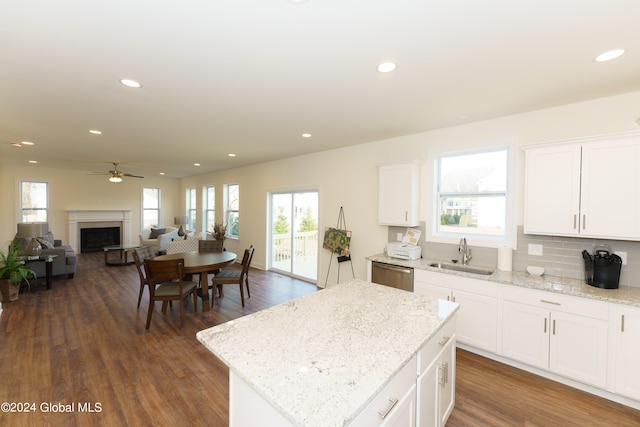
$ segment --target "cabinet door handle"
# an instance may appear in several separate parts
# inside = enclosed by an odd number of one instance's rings
[[[388,399],[390,403],[386,410],[378,410],[378,414],[380,415],[381,419],[385,419],[386,417],[393,409],[398,402],[398,399],[392,398],[388,398]]]
[[[624,327],[625,317],[623,313],[621,316],[621,332],[624,332]]]
[[[574,216],[573,220],[574,224],[573,226],[574,230],[577,228],[577,216],[575,213]]]
[[[545,318],[544,321],[544,332],[546,335],[547,331],[547,318]]]
[[[443,346],[449,341],[450,337],[446,336],[445,336],[439,341],[439,345],[442,346]]]
[[[562,304],[557,302],[545,300],[540,300],[540,302],[548,304],[551,304],[560,306]]]
[[[405,221],[408,221],[408,211],[405,211]]]
[[[555,335],[556,333],[556,323],[555,318],[552,323],[552,329],[553,327],[552,334]]]
[[[444,362],[439,364],[439,375],[438,382],[443,388],[448,382],[448,362]]]
[[[586,214],[583,214],[582,229],[585,230],[586,228]]]

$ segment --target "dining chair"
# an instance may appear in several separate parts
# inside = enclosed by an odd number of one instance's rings
[[[192,281],[187,281],[183,280],[184,259],[161,260],[156,260],[148,259],[144,261],[144,265],[146,273],[146,281],[148,285],[150,294],[150,301],[146,325],[146,329],[149,329],[151,320],[155,305],[155,301],[163,301],[162,313],[166,315],[166,303],[173,301],[180,301],[180,329],[183,325],[184,311],[184,305],[182,302],[189,294],[193,294],[194,311],[197,312],[197,284]]]
[[[244,308],[244,297],[243,284],[246,284],[248,298],[250,298],[250,291],[249,286],[248,273],[254,250],[253,244],[249,248],[244,251],[242,263],[242,267],[240,270],[234,269],[223,269],[212,278],[212,289],[218,288],[220,297],[224,296],[222,288],[224,284],[237,284],[239,287],[242,305]]]
[[[211,252],[216,253],[223,252],[224,240],[218,240],[202,239],[198,241],[198,248],[199,252]]]
[[[223,252],[224,248],[224,240],[220,239],[216,240],[208,239],[202,239],[198,241],[198,251],[208,253],[219,253]],[[216,269],[207,272],[207,274],[214,274],[218,273],[221,269]],[[200,275],[198,275],[198,284],[200,287]]]
[[[151,246],[141,246],[143,247],[134,248],[133,252],[133,256],[134,262],[138,272],[140,280],[140,285],[139,296],[137,306],[138,310],[139,309],[143,292],[146,282],[144,267],[144,261],[147,259],[153,259],[155,256],[155,249]]]

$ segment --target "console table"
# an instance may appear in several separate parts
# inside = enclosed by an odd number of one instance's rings
[[[140,246],[111,245],[103,247],[105,258],[105,265],[128,265],[133,263],[133,259],[128,259],[128,255],[129,251]],[[114,251],[120,252],[118,258],[109,257],[108,253]]]
[[[46,287],[48,290],[52,288],[53,264],[53,260],[59,255],[52,255],[30,256],[21,256],[16,259],[25,264],[36,262],[44,262],[46,269]]]

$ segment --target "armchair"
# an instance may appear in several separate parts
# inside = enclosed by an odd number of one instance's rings
[[[178,229],[174,227],[166,227],[162,228],[153,228],[148,232],[144,232],[139,235],[140,241],[140,246],[152,246],[155,252],[166,252],[168,243],[175,239],[179,239],[178,233]]]

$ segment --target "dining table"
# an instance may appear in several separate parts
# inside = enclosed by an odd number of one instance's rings
[[[229,251],[217,252],[207,252],[192,251],[188,252],[169,254],[156,256],[154,260],[163,260],[184,259],[183,273],[188,274],[200,274],[200,285],[198,289],[198,295],[202,301],[203,311],[208,311],[213,304],[213,298],[209,304],[208,281],[208,272],[223,268],[234,263],[237,257],[235,253]]]

